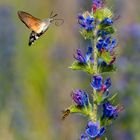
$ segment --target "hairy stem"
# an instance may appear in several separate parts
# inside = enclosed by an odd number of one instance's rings
[[[97,55],[98,51],[96,47],[97,40],[95,39],[97,38],[93,38],[93,45],[94,53],[93,51],[94,61],[94,66],[93,67],[94,71],[94,75],[98,75],[98,56]],[[97,117],[98,107],[96,103],[94,102],[97,98],[97,92],[94,88],[93,91],[93,117],[94,115],[93,120],[95,122],[97,122]],[[96,138],[96,140],[100,140],[100,138]]]
[[[96,38],[93,38],[92,42],[94,51],[93,50],[94,64],[93,68],[94,70],[94,75],[97,75],[98,73],[98,64],[97,53],[96,42]],[[94,102],[93,103],[93,121],[96,122],[97,122],[97,104]],[[93,89],[93,102],[94,100],[95,101],[97,97],[97,93],[95,89]]]

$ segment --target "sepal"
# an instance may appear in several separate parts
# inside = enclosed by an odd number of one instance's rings
[[[73,70],[80,70],[86,72],[90,74],[94,74],[93,64],[87,63],[89,64],[83,64],[76,61],[73,62],[73,63],[69,68]]]
[[[105,64],[107,65],[99,65],[99,73],[104,73],[115,72],[117,69],[115,65],[113,64],[109,65]]]
[[[102,9],[97,9],[95,13],[93,14],[94,18],[99,20],[100,21],[101,21],[106,18],[112,18],[113,16],[113,15],[112,11],[107,8],[100,8]]]
[[[114,55],[113,57],[109,51],[104,51],[103,49],[103,51],[99,53],[100,58],[104,60],[107,64],[108,65],[113,61],[114,57]]]
[[[93,31],[88,31],[88,32],[85,30],[81,30],[80,33],[84,38],[85,40],[89,39],[93,39],[94,38],[93,33]]]
[[[93,108],[91,104],[89,102],[88,106],[81,107],[76,105],[71,105],[69,108],[64,111],[63,110],[62,120],[63,120],[72,113],[79,113],[86,116],[90,117],[90,115],[93,110]]]

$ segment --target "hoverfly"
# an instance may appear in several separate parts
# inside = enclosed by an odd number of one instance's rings
[[[66,120],[64,119],[70,114],[70,110],[68,109],[67,109],[63,111],[62,120]]]

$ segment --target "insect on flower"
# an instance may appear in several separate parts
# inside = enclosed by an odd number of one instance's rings
[[[64,119],[70,114],[70,110],[68,109],[64,111],[63,112],[62,120],[66,120]]]
[[[58,16],[58,14],[54,14],[53,16],[53,10],[51,13],[49,17],[50,18],[43,19],[39,19],[35,17],[30,14],[23,11],[18,11],[18,16],[21,21],[30,29],[32,30],[32,31],[29,38],[29,46],[31,46],[34,42],[36,40],[43,34],[46,32],[51,24],[52,23],[55,21],[61,21],[61,23],[59,22],[55,22],[55,25],[58,26],[62,25],[64,22],[64,20],[62,19],[58,19],[54,17]]]

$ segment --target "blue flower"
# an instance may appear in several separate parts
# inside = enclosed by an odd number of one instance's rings
[[[88,136],[86,134],[82,134],[80,140],[90,140]]]
[[[84,56],[83,55],[81,50],[79,49],[77,49],[77,52],[75,56],[74,54],[74,57],[79,63],[86,64],[86,61]]]
[[[105,91],[107,88],[108,90],[111,85],[111,79],[109,77],[105,80],[104,84],[105,88]]]
[[[101,90],[102,86],[102,78],[103,80],[102,76],[98,75],[99,76],[93,76],[93,78],[91,82],[91,86],[96,90]]]
[[[77,53],[74,57],[78,62],[82,64],[86,64],[90,61],[92,64],[93,62],[92,54],[93,50],[92,47],[88,47],[88,50],[85,56],[85,58],[83,55],[81,50],[79,49],[77,49]]]
[[[92,8],[95,13],[97,9],[103,7],[103,0],[93,0],[93,2],[92,0],[93,4]]]
[[[105,127],[102,127],[100,130],[99,134],[97,135],[100,137],[104,135],[102,134],[104,134],[106,130]]]
[[[88,32],[93,30],[94,28],[94,24],[93,26],[94,20],[93,16],[91,16],[89,12],[84,12],[86,13],[80,14],[78,16],[78,21],[82,29],[84,29]]]
[[[107,26],[111,26],[113,24],[113,20],[109,18],[105,18],[101,23],[102,25]]]
[[[103,79],[102,76],[98,75],[99,76],[93,76],[91,83],[91,85],[94,89],[99,91],[102,90],[104,92],[108,90],[110,88],[111,84],[111,79],[109,77],[104,81],[104,85],[102,81],[104,80]]]
[[[72,97],[74,101],[77,105],[77,106],[81,107],[88,106],[89,102],[89,98],[87,93],[85,91],[78,89],[72,92]]]
[[[109,35],[109,37],[107,37],[104,39],[99,39],[96,46],[98,50],[99,51],[106,50],[107,51],[112,52],[115,47],[117,46],[117,42],[115,38],[112,39]]]
[[[101,137],[105,132],[105,128],[104,127],[100,128],[100,126],[98,122],[95,123],[91,121],[89,121],[87,125],[85,133],[91,138]]]
[[[114,38],[113,38],[109,48],[109,51],[112,51],[117,45],[117,40]]]
[[[114,106],[108,102],[107,102],[103,104],[103,114],[102,118],[115,119],[118,117],[118,110],[116,106]]]
[[[110,34],[110,33],[104,30],[98,30],[97,35],[97,36],[101,36],[103,38],[109,34]]]

